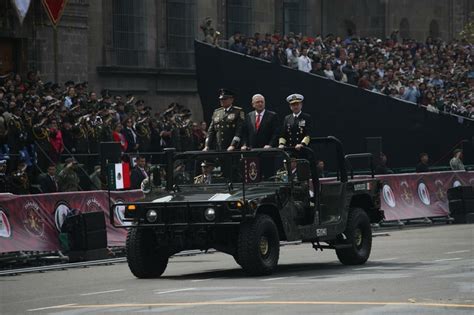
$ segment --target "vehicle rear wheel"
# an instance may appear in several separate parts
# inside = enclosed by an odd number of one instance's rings
[[[345,232],[346,239],[343,243],[352,245],[347,248],[336,249],[337,256],[341,263],[348,265],[355,265],[364,264],[368,259],[370,255],[372,242],[372,232],[369,218],[365,211],[356,207],[350,211]]]
[[[280,247],[279,242],[279,237],[277,228],[272,218],[266,215],[259,215],[253,220],[242,224],[240,228],[238,240],[238,259],[235,260],[248,274],[257,276],[262,275],[267,275],[272,273],[276,267],[278,263]]]
[[[161,276],[167,267],[169,256],[165,248],[159,248],[157,242],[155,235],[151,229],[132,228],[128,232],[126,242],[126,254],[128,265],[133,275],[139,278],[155,278]]]

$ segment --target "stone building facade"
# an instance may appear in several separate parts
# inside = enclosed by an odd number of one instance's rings
[[[193,38],[204,38],[198,26],[207,17],[211,18],[216,29],[220,31],[224,40],[229,37],[237,30],[247,34],[272,32],[314,34],[335,34],[344,37],[350,32],[362,36],[387,37],[395,29],[400,30],[400,36],[424,41],[427,36],[440,37],[448,41],[456,36],[468,20],[469,13],[474,11],[474,0],[299,0],[142,0],[138,1],[120,0],[68,0],[64,13],[57,27],[52,26],[40,1],[31,1],[31,7],[22,25],[18,21],[12,2],[8,0],[0,0],[0,76],[12,71],[23,73],[33,69],[40,73],[44,81],[64,82],[69,79],[78,82],[86,81],[98,91],[108,89],[114,94],[131,92],[147,101],[154,109],[162,109],[175,100],[193,109],[195,119],[202,119],[201,106],[196,87],[193,50]]]

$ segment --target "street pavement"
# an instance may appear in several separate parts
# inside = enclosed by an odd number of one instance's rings
[[[315,251],[310,244],[288,245],[281,248],[279,268],[273,275],[262,277],[247,277],[229,255],[217,253],[172,258],[163,276],[157,279],[141,280],[133,277],[126,263],[12,276],[0,277],[0,314],[110,314],[114,313],[187,314],[415,314],[474,314],[474,225],[444,225],[438,226],[388,231],[388,235],[374,238],[371,257],[365,265],[355,266],[345,266],[339,263],[333,250]]]

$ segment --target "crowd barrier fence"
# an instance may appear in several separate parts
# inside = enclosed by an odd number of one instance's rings
[[[0,253],[27,251],[60,251],[59,234],[61,226],[68,213],[74,209],[83,212],[103,211],[106,217],[108,246],[124,246],[127,230],[113,227],[110,223],[108,207],[108,191],[94,191],[88,192],[61,193],[28,195],[0,194]],[[456,171],[452,172],[418,173],[411,174],[381,175],[376,177],[381,180],[381,207],[385,213],[385,221],[393,221],[423,218],[445,217],[449,215],[447,190],[452,187],[469,185],[474,187],[474,172]],[[129,191],[113,191],[110,196],[113,203],[132,202],[143,198],[143,194],[139,189]],[[115,220],[123,224],[123,208],[117,207],[114,212]]]

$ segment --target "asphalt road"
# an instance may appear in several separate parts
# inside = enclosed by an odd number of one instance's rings
[[[474,314],[474,225],[448,225],[442,226],[391,231],[388,236],[374,238],[371,259],[363,266],[344,266],[339,263],[333,251],[316,252],[308,244],[282,246],[278,272],[270,276],[253,278],[246,276],[230,256],[218,253],[172,258],[163,277],[151,280],[140,280],[133,277],[126,263],[15,276],[0,277],[0,314],[48,313],[53,314],[142,313],[195,314],[416,314]]]

